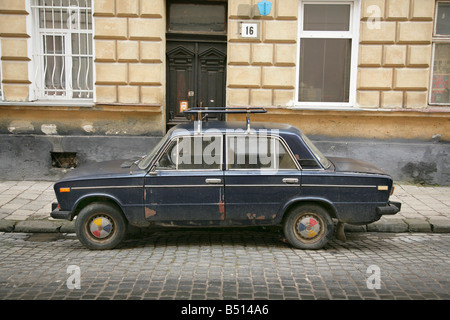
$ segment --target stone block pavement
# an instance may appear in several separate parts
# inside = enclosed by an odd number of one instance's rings
[[[426,186],[402,184],[396,184],[396,188],[391,200],[402,202],[402,210],[396,215],[383,217],[378,221],[371,224],[360,226],[346,225],[346,232],[393,232],[398,233],[407,232],[450,233],[450,186]],[[50,215],[52,202],[56,201],[53,189],[54,181],[0,181],[0,232],[23,232],[28,233],[49,232],[74,233],[74,222],[52,219]]]

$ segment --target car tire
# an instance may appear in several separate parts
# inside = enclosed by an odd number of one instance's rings
[[[288,213],[284,223],[284,234],[287,240],[293,247],[301,249],[312,249],[314,250],[322,248],[332,239],[334,232],[334,224],[327,210],[318,205],[310,204],[306,205],[297,206]]]
[[[114,205],[107,203],[92,203],[81,210],[77,217],[75,225],[75,231],[80,242],[89,249],[102,250],[112,249],[118,245],[124,238],[126,234],[127,224],[122,212]]]

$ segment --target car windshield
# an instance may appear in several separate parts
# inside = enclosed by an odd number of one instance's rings
[[[302,133],[301,134],[303,139],[305,143],[308,147],[313,153],[319,162],[320,162],[324,169],[328,169],[330,166],[331,165],[329,161],[314,144],[310,141],[308,137]]]
[[[157,152],[164,144],[167,141],[168,137],[169,136],[166,136],[158,142],[152,150],[145,156],[142,159],[139,163],[138,166],[140,169],[146,169],[149,165],[151,161],[154,157]]]

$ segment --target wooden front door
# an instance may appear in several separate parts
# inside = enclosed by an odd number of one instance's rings
[[[171,41],[167,43],[167,121],[169,126],[184,121],[183,108],[192,107],[221,107],[225,106],[226,53],[226,44],[222,43],[190,41],[189,42],[177,41]]]
[[[216,0],[212,1],[204,0],[189,1],[185,0],[167,0],[166,63],[167,67],[166,74],[167,91],[166,98],[166,110],[168,129],[173,125],[186,120],[182,110],[186,108],[197,107],[224,107],[225,103],[227,36],[227,0]]]

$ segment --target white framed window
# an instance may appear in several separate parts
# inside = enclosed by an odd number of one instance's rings
[[[33,30],[33,61],[34,65],[33,86],[33,98],[41,100],[92,100],[94,91],[93,84],[94,73],[93,62],[93,35],[92,0],[31,0],[31,6]]]
[[[431,81],[431,87],[429,99],[429,103],[433,105],[450,105],[450,95],[449,91],[450,77],[450,1],[437,1],[435,8],[435,22],[432,43],[433,41],[433,49]]]
[[[351,107],[355,106],[356,94],[357,56],[359,38],[359,23],[360,13],[359,0],[341,1],[334,0],[328,1],[311,0],[307,1],[300,0],[299,11],[299,30],[296,105],[298,107],[329,107],[334,108]]]
[[[2,55],[1,44],[1,37],[0,39],[0,101],[3,101],[4,99],[3,89],[3,85],[2,80],[3,82],[2,75],[2,63],[1,59]]]

